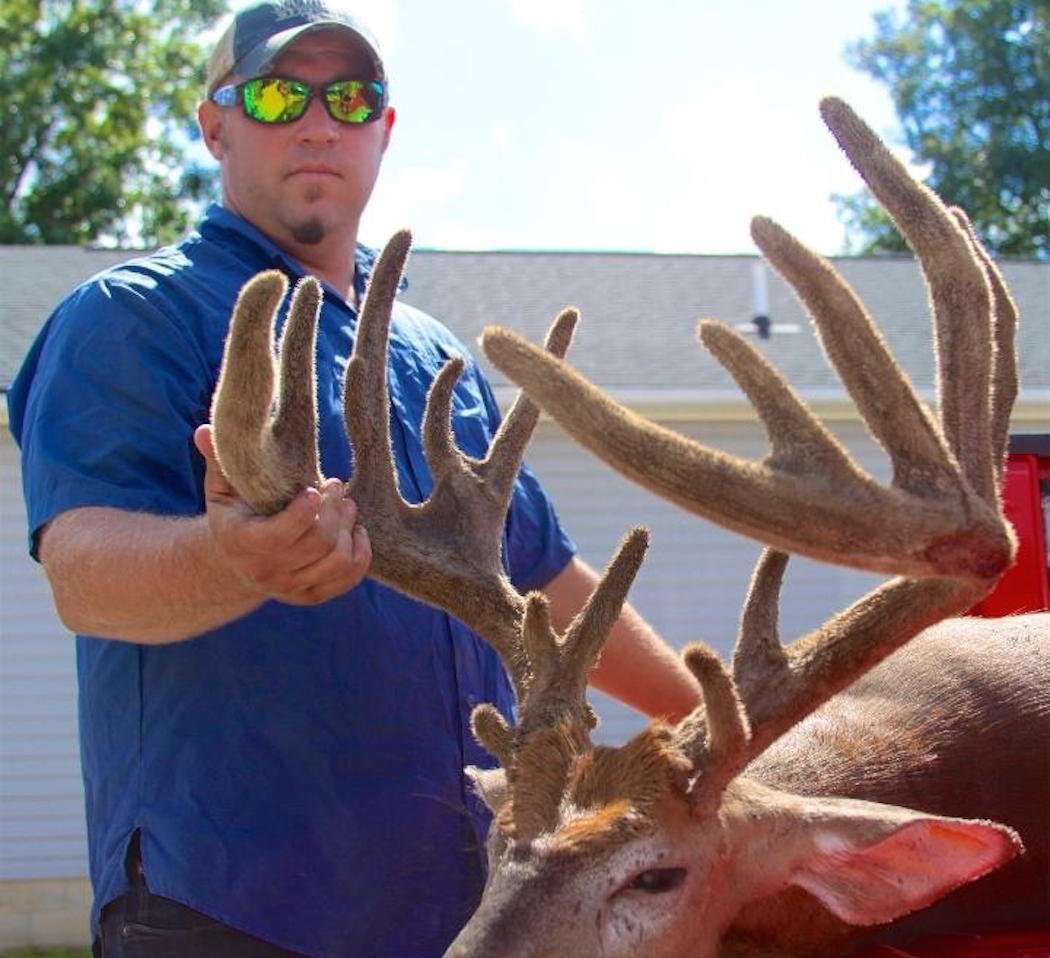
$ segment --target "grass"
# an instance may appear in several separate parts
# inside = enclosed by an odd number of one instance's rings
[[[90,958],[90,949],[77,949],[59,948],[57,949],[23,949],[12,951],[7,951],[0,953],[0,958]]]

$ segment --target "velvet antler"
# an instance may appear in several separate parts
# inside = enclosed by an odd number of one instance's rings
[[[725,784],[776,738],[924,628],[968,608],[986,593],[1012,560],[1015,542],[997,501],[998,479],[1016,382],[1013,336],[1017,312],[996,269],[959,213],[949,211],[931,191],[916,182],[847,104],[831,98],[820,106],[826,124],[917,254],[930,291],[938,354],[938,416],[932,415],[920,402],[855,293],[829,264],[768,219],[755,219],[751,234],[769,261],[790,281],[812,315],[825,352],[893,465],[892,483],[883,486],[864,473],[757,350],[727,327],[707,320],[698,327],[701,341],[732,374],[766,425],[773,450],[761,463],[737,459],[647,422],[612,401],[562,361],[543,356],[510,332],[487,328],[482,343],[491,360],[579,441],[626,476],[689,510],[770,545],[754,576],[731,673],[704,645],[687,648],[684,659],[704,688],[706,707],[681,722],[675,739],[697,772],[693,798],[713,801]],[[880,587],[803,639],[783,649],[777,636],[776,608],[786,551],[840,564],[903,576]]]

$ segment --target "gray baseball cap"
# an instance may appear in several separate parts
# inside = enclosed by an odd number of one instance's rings
[[[292,42],[307,33],[322,30],[342,31],[370,57],[374,72],[372,79],[385,80],[385,71],[377,40],[362,22],[344,10],[330,5],[323,0],[264,0],[237,13],[217,43],[209,62],[206,77],[206,90],[209,96],[227,75],[234,74],[243,79],[251,79],[265,74],[276,57]]]

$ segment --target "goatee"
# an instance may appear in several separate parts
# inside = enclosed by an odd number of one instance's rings
[[[302,245],[317,245],[324,239],[326,231],[324,226],[319,218],[313,218],[292,227],[292,235],[296,242]]]

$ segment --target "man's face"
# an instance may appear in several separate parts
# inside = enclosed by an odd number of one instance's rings
[[[246,117],[241,106],[221,108],[210,102],[202,104],[199,116],[206,143],[221,164],[225,204],[280,243],[310,246],[356,234],[359,220],[372,190],[395,118],[391,108],[377,121],[357,126],[338,122],[329,116],[319,92],[315,92],[304,116],[288,124],[264,125]],[[305,82],[316,90],[338,79],[370,77],[371,71],[366,54],[337,32],[317,32],[300,38],[281,54],[267,73]]]

